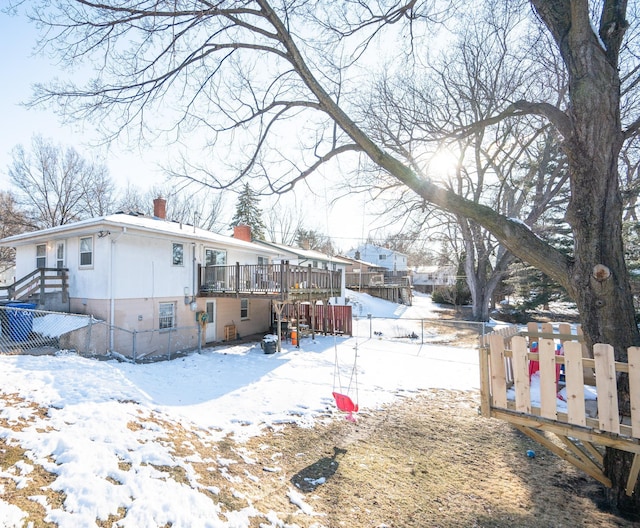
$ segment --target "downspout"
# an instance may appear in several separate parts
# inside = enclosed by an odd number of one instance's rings
[[[123,227],[122,231],[116,236],[111,238],[109,274],[109,297],[110,305],[109,326],[110,330],[109,341],[109,349],[112,353],[114,348],[115,334],[114,322],[115,320],[115,310],[114,287],[114,268],[115,246],[120,237],[126,233],[127,228]]]
[[[194,241],[192,244],[192,302],[195,303],[197,296],[197,269],[196,248],[196,244]]]

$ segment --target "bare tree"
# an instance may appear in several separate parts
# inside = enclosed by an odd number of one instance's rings
[[[134,186],[128,185],[123,191],[116,203],[115,209],[124,212],[132,212],[138,214],[153,215],[153,200],[159,196],[167,200],[166,215],[169,220],[199,227],[213,232],[222,233],[227,229],[228,223],[224,221],[224,212],[223,193],[209,189],[202,189],[192,190],[189,186],[176,188],[170,185],[160,185],[144,191]]]
[[[0,192],[0,238],[4,238],[10,236],[20,234],[32,228],[24,214],[19,208],[12,194],[8,192]],[[15,264],[15,249],[8,247],[0,247],[0,271]]]
[[[302,225],[303,214],[301,210],[296,210],[289,206],[277,202],[266,209],[264,213],[265,235],[269,241],[291,246],[295,243],[296,238],[296,234]]]
[[[53,227],[97,215],[104,214],[111,206],[114,187],[109,179],[107,170],[104,165],[86,160],[74,149],[70,147],[65,148],[37,135],[32,141],[31,152],[20,145],[13,149],[9,175],[12,183],[16,188],[16,200],[23,210],[33,229]]]
[[[507,44],[520,21],[520,14],[507,8],[484,13],[475,19],[465,18],[460,37],[434,61],[427,76],[423,80],[404,73],[397,79],[386,78],[379,83],[370,103],[367,119],[374,138],[393,152],[398,159],[422,174],[430,174],[446,188],[470,201],[487,206],[511,218],[519,218],[535,231],[535,224],[568,186],[566,163],[558,148],[559,136],[539,119],[507,119],[493,125],[476,129],[462,137],[449,134],[448,129],[462,130],[469,123],[481,122],[492,116],[500,109],[502,102],[514,93],[530,91],[530,79],[519,71],[518,64],[528,59],[529,53],[514,54]],[[488,320],[492,296],[514,256],[484,227],[466,216],[448,212],[425,214],[424,202],[400,189],[388,207],[397,218],[413,216],[415,225],[422,231],[435,229],[448,221],[457,222],[462,239],[466,280],[473,300],[473,315],[478,320]],[[391,177],[374,173],[365,184],[383,192],[398,183]],[[557,93],[556,100],[562,100],[564,85],[562,77],[546,87],[548,93]],[[448,151],[449,171],[438,174],[437,162]]]
[[[576,302],[588,343],[607,342],[614,346],[617,359],[625,359],[627,346],[640,345],[621,234],[622,202],[618,169],[620,150],[640,130],[640,118],[633,100],[637,87],[637,35],[628,29],[626,0],[604,0],[596,4],[583,0],[529,0],[533,15],[527,23],[542,26],[558,52],[567,76],[567,101],[549,100],[537,93],[517,93],[504,99],[495,113],[478,123],[467,123],[463,132],[471,133],[504,120],[537,116],[557,131],[567,160],[571,194],[566,214],[574,241],[574,256],[567,256],[539,238],[520,220],[442,187],[375,140],[357,108],[373,53],[388,53],[393,46],[375,47],[381,42],[398,42],[407,54],[416,53],[415,68],[437,30],[439,1],[321,2],[219,1],[192,0],[161,3],[154,0],[123,1],[57,0],[36,3],[35,17],[50,28],[50,43],[59,46],[63,60],[94,59],[101,69],[96,80],[84,88],[67,85],[40,89],[36,103],[56,98],[72,117],[94,117],[97,111],[118,119],[117,128],[153,123],[154,109],[177,108],[177,113],[163,112],[174,124],[163,127],[177,135],[199,125],[209,132],[209,143],[217,152],[216,166],[228,171],[209,171],[206,185],[230,186],[246,176],[267,176],[266,185],[275,192],[288,191],[323,164],[340,156],[363,154],[424,202],[481,225],[512,253],[537,267],[562,285]],[[613,484],[613,503],[632,512],[640,512],[640,486],[632,497],[625,496],[626,477],[631,466],[631,455],[608,448],[605,465]],[[511,40],[510,46],[531,46],[520,37],[528,32],[525,28]],[[285,139],[294,137],[296,148],[285,149]],[[623,400],[628,389],[621,385]]]

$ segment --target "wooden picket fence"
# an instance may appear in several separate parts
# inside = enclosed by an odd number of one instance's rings
[[[628,362],[615,362],[613,346],[605,344],[594,344],[592,355],[587,349],[580,328],[574,334],[570,325],[561,323],[556,331],[551,323],[543,324],[541,328],[534,322],[524,332],[512,327],[482,337],[480,345],[481,411],[483,416],[506,420],[528,436],[606,485],[611,487],[611,481],[604,475],[602,445],[634,453],[634,460],[627,482],[626,493],[632,495],[640,472],[640,347],[628,348]],[[533,360],[539,362],[540,384],[539,404],[532,404],[530,364]],[[622,405],[618,400],[618,383],[620,375],[629,376],[630,405]],[[585,399],[585,385],[596,385],[597,405],[594,410]],[[558,393],[564,387],[566,394],[566,410],[558,405]],[[624,407],[630,408],[630,416],[622,416],[619,411]],[[564,380],[559,380],[558,372],[564,364]],[[533,343],[537,343],[537,354],[531,351]],[[558,344],[562,345],[563,355],[557,352]]]

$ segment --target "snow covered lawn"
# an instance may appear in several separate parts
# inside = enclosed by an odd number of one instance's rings
[[[363,413],[426,388],[473,389],[478,387],[478,362],[476,349],[390,342],[375,339],[320,337],[303,339],[299,350],[285,343],[282,353],[264,354],[259,343],[209,349],[176,360],[149,364],[135,364],[85,359],[74,355],[44,356],[0,356],[0,394],[0,446],[18,446],[26,451],[29,464],[22,462],[0,471],[0,495],[4,490],[3,482],[14,482],[17,489],[28,486],[33,466],[41,466],[55,476],[50,488],[65,493],[63,506],[52,505],[43,494],[28,497],[46,508],[46,521],[62,527],[94,526],[97,519],[119,518],[114,526],[142,528],[169,525],[176,527],[247,527],[257,512],[251,507],[222,512],[213,491],[200,484],[192,466],[202,458],[179,454],[167,439],[175,425],[194,433],[213,454],[215,443],[231,434],[237,442],[288,422],[306,427],[339,417],[331,394],[334,387],[336,355],[343,393],[352,372],[357,348],[357,393],[353,384],[350,393]],[[26,513],[0,499],[0,527],[22,526]],[[181,468],[189,486],[167,477],[168,468]],[[291,503],[303,502],[293,488],[288,494]],[[272,512],[269,526],[286,526]],[[218,468],[225,466],[212,457],[211,464]]]

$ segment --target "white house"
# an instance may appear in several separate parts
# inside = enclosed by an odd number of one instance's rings
[[[69,310],[74,313],[89,314],[108,323],[110,330],[108,350],[127,354],[125,342],[118,342],[118,335],[135,333],[137,357],[166,354],[166,334],[181,331],[185,349],[201,344],[268,332],[272,324],[273,303],[328,298],[335,292],[343,292],[342,276],[329,273],[327,268],[315,269],[290,264],[288,260],[296,256],[285,249],[251,242],[248,226],[236,226],[233,237],[220,235],[185,224],[169,221],[165,218],[166,202],[162,199],[155,199],[153,217],[132,213],[119,213],[5,238],[0,245],[16,249],[16,277],[18,281],[40,269],[68,269],[65,276]]]
[[[449,265],[450,266],[422,266],[414,268],[412,275],[412,281],[415,289],[424,293],[433,293],[434,289],[443,286],[451,286],[455,284],[457,267]]]
[[[390,272],[403,272],[408,271],[407,255],[393,250],[367,243],[346,252],[346,256],[354,259],[371,263],[384,268]]]
[[[196,328],[196,314],[204,312],[208,315],[202,337],[204,343],[225,339],[224,326],[235,325],[237,334],[246,335],[267,331],[270,327],[271,311],[269,298],[230,296],[209,297],[198,295],[202,269],[213,265],[222,266],[267,264],[279,252],[238,238],[219,235],[192,226],[165,220],[165,200],[154,200],[154,217],[120,213],[5,238],[0,244],[16,248],[16,275],[18,279],[38,268],[67,268],[70,312],[92,315],[124,330],[143,332],[154,329],[167,329],[190,326]],[[117,344],[110,343],[111,350]]]

